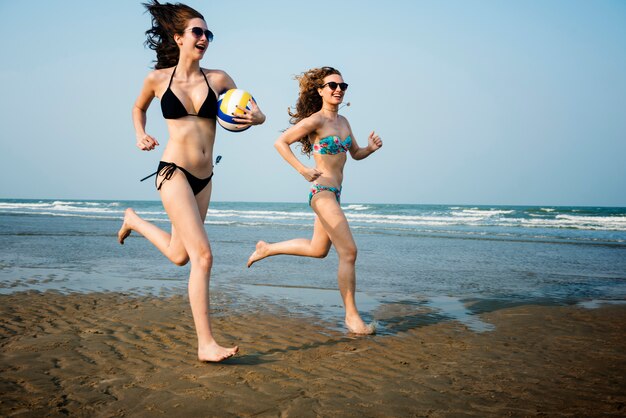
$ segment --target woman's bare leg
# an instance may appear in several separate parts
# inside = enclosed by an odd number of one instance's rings
[[[256,245],[255,251],[251,255],[248,260],[247,265],[249,268],[255,262],[267,257],[277,255],[287,255],[304,256],[318,258],[322,258],[327,255],[331,245],[331,241],[319,220],[317,215],[314,222],[314,228],[313,235],[311,239],[300,238],[291,240],[274,243],[268,243],[260,240]]]
[[[168,233],[157,226],[143,219],[131,208],[126,208],[123,224],[118,233],[118,241],[123,245],[126,238],[130,235],[132,231],[136,231],[147,239],[173,263],[180,266],[185,265],[189,259],[188,255],[182,243],[178,238],[174,228],[172,225],[172,232]]]
[[[337,276],[339,288],[346,312],[345,321],[349,331],[358,334],[371,334],[375,332],[375,327],[371,324],[367,326],[360,316],[357,309],[355,299],[356,277],[355,266],[357,254],[357,248],[345,216],[333,193],[329,192],[322,192],[313,197],[312,207],[338,253],[339,263]]]
[[[172,234],[168,234],[158,228],[143,220],[133,225],[136,219],[129,215],[129,222],[134,230],[141,233],[163,251],[159,245],[166,249],[181,246],[191,263],[191,268],[188,289],[191,308],[198,339],[198,358],[202,361],[220,361],[232,356],[238,351],[238,347],[227,348],[218,345],[213,336],[211,326],[209,314],[209,293],[210,273],[212,265],[212,255],[207,235],[203,225],[209,203],[211,191],[211,183],[196,196],[194,196],[182,172],[176,171],[172,178],[163,184],[161,191],[162,202],[172,224]],[[168,245],[167,236],[172,236]]]
[[[161,194],[164,206],[172,223],[189,255],[191,267],[188,290],[191,307],[198,339],[198,358],[202,361],[221,361],[236,354],[238,347],[225,348],[217,344],[212,333],[209,311],[209,293],[210,273],[213,259],[207,235],[203,225],[210,198],[211,188],[211,183],[200,193],[194,197],[183,174],[178,171],[161,189]]]

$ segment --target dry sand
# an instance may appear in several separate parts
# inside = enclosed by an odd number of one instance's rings
[[[279,310],[242,312],[214,311],[214,325],[219,343],[240,345],[241,354],[221,364],[200,363],[196,359],[195,335],[187,301],[184,297],[161,298],[133,297],[117,294],[71,294],[27,292],[1,296],[0,416],[194,416],[326,417],[503,416],[626,416],[626,305],[588,309],[572,306],[521,306],[495,310],[481,315],[480,319],[495,326],[495,331],[475,333],[457,322],[434,318],[420,306],[390,305],[376,316],[388,322],[389,335],[353,338],[323,323],[295,317]]]

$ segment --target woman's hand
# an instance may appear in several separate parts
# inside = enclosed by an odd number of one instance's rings
[[[138,135],[136,145],[140,150],[147,151],[153,150],[155,147],[159,145],[158,141],[153,137],[147,134],[142,134],[144,135]]]
[[[381,148],[382,146],[382,141],[379,135],[372,131],[369,136],[368,139],[368,148],[373,152]]]
[[[306,167],[301,173],[301,174],[308,182],[312,182],[316,180],[324,173],[321,172],[315,168]]]
[[[248,126],[255,125],[259,125],[265,122],[266,118],[265,116],[258,106],[252,97],[250,100],[250,109],[241,108],[238,104],[236,107],[244,113],[240,115],[236,115],[233,119],[237,124]]]

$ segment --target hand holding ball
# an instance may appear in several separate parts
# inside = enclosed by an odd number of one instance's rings
[[[232,132],[240,132],[248,129],[251,125],[242,125],[234,121],[234,118],[245,113],[236,106],[238,106],[243,109],[249,110],[251,109],[250,100],[254,100],[249,92],[241,89],[230,89],[219,96],[217,104],[217,122],[225,129]]]

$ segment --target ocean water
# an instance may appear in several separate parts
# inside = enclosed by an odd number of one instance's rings
[[[500,307],[526,303],[577,304],[589,307],[626,301],[626,208],[438,205],[344,204],[344,208],[359,249],[357,264],[357,302],[366,317],[374,318],[381,307],[393,303],[434,309],[476,330],[489,330],[489,324],[483,324],[471,315]],[[189,267],[174,267],[147,240],[133,233],[121,247],[115,238],[126,207],[132,207],[143,217],[168,230],[170,223],[159,201],[86,201],[1,199],[0,204],[0,294],[28,290],[72,292],[114,291],[135,294],[169,295],[186,291]],[[342,312],[336,281],[337,258],[333,249],[326,259],[280,256],[264,259],[247,270],[246,261],[259,239],[271,242],[312,235],[313,214],[306,203],[263,203],[213,202],[205,224],[215,256],[211,289],[228,296],[227,300],[240,306],[265,304],[286,307],[297,314],[331,317]]]

